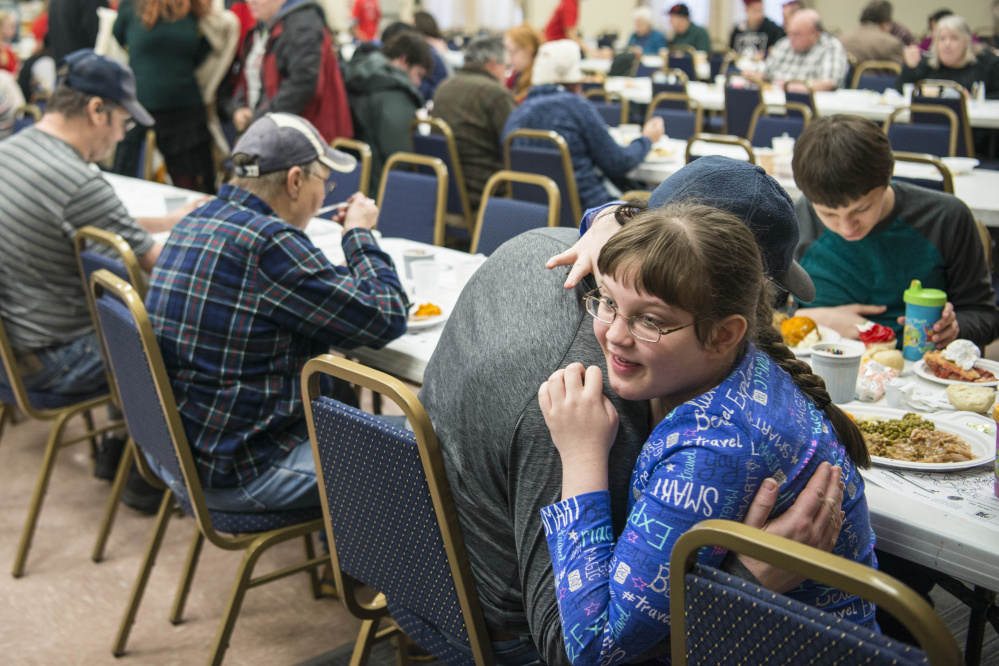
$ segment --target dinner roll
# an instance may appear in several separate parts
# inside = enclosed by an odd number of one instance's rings
[[[983,414],[987,414],[996,400],[996,392],[994,388],[967,384],[952,384],[946,388],[946,395],[953,406],[957,409],[963,411],[968,411]]]
[[[901,373],[904,368],[904,359],[901,351],[894,350],[884,350],[878,351],[873,354],[871,359],[880,364],[894,369]]]

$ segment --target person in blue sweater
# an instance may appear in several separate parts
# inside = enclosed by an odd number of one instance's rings
[[[664,34],[653,27],[653,11],[647,6],[641,6],[634,11],[635,31],[630,37],[627,45],[629,50],[639,55],[655,55],[668,48],[668,42]]]
[[[628,400],[651,399],[660,422],[646,442],[632,473],[628,523],[616,542],[608,520],[607,458],[617,429],[617,413],[603,395],[601,369],[573,364],[553,374],[539,389],[539,404],[563,464],[562,501],[541,510],[556,580],[566,653],[574,664],[614,664],[630,660],[669,635],[669,555],[678,536],[698,522],[714,517],[740,521],[753,494],[767,476],[780,483],[778,513],[798,496],[822,462],[842,465],[844,522],[833,553],[875,567],[874,537],[858,466],[866,467],[870,460],[858,428],[830,400],[821,380],[793,356],[771,324],[770,298],[764,274],[782,275],[778,261],[789,264],[798,233],[790,201],[784,194],[771,219],[778,228],[759,249],[747,225],[727,212],[696,203],[671,204],[635,214],[604,246],[597,265],[598,288],[586,296],[586,309],[593,317],[594,332],[604,352],[611,389]],[[786,595],[876,630],[873,604],[807,580]],[[725,551],[703,550],[700,563],[717,567]],[[759,187],[746,192],[761,201]]]
[[[653,143],[663,136],[665,130],[661,118],[656,117],[646,122],[641,136],[625,147],[619,146],[610,135],[606,124],[593,105],[579,94],[583,77],[580,67],[580,52],[577,44],[569,40],[544,43],[539,49],[533,65],[532,86],[523,104],[512,112],[504,125],[503,140],[512,132],[519,129],[552,130],[561,135],[568,144],[581,204],[584,210],[609,202],[614,198],[605,179],[623,178],[643,161]]]

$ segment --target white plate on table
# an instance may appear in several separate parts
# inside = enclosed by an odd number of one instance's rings
[[[838,332],[830,328],[823,326],[817,326],[821,338],[816,342],[837,342],[841,341],[842,337]],[[797,358],[806,357],[811,356],[811,351],[809,347],[808,349],[790,348]]]
[[[979,166],[980,162],[978,159],[965,157],[943,157],[941,160],[954,176],[968,174],[975,168]]]
[[[407,330],[411,331],[427,329],[444,323],[448,318],[450,313],[450,309],[442,305],[436,304],[441,308],[442,314],[433,316],[416,318],[411,314],[407,321]],[[421,303],[417,303],[413,310],[415,312]]]
[[[978,386],[994,387],[999,386],[999,380],[988,382],[969,382],[961,380],[943,379],[936,376],[926,366],[925,360],[922,359],[914,364],[913,368],[916,375],[925,380],[939,384],[945,385],[960,384]],[[999,362],[985,359],[980,359],[975,362],[975,367],[991,372],[999,379]]]
[[[995,447],[995,433],[996,423],[987,417],[975,413],[963,412],[940,412],[918,415],[923,419],[933,422],[938,430],[958,435],[970,446],[973,457],[971,461],[947,463],[924,463],[894,460],[871,455],[872,463],[882,467],[937,473],[971,468],[994,463],[996,454]],[[856,418],[871,417],[882,419],[901,419],[908,410],[896,409],[872,405],[849,405],[842,408]],[[988,425],[988,434],[970,426],[970,425]]]

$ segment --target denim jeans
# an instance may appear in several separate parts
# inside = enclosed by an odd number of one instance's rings
[[[291,450],[288,455],[274,462],[271,467],[256,478],[242,485],[229,488],[205,488],[204,493],[206,504],[209,509],[228,512],[249,513],[289,510],[321,506],[315,469],[310,442],[306,440]],[[183,479],[177,479],[147,457],[152,469],[174,492],[186,497],[187,491]]]
[[[96,335],[92,332],[68,344],[34,352],[41,368],[23,376],[27,391],[51,393],[69,396],[84,395],[106,388],[107,381]],[[0,377],[0,384],[6,385],[5,377]]]
[[[514,639],[491,641],[496,666],[544,666],[546,662],[544,661],[530,636],[521,636]],[[438,633],[456,650],[472,659],[472,652],[469,646],[465,644],[447,632],[437,629]]]

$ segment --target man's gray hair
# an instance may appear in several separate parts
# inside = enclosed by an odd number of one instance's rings
[[[505,64],[505,52],[502,38],[497,36],[474,39],[466,48],[464,61],[466,65],[481,67],[487,64],[490,60],[494,60],[499,64]]]
[[[228,184],[247,190],[273,207],[274,203],[280,199],[281,194],[284,190],[290,168],[254,177],[231,176]],[[251,163],[255,163],[255,157],[241,153],[233,156],[232,161],[234,166],[245,166]],[[319,161],[314,161],[300,166],[306,179],[315,173],[319,173]]]

